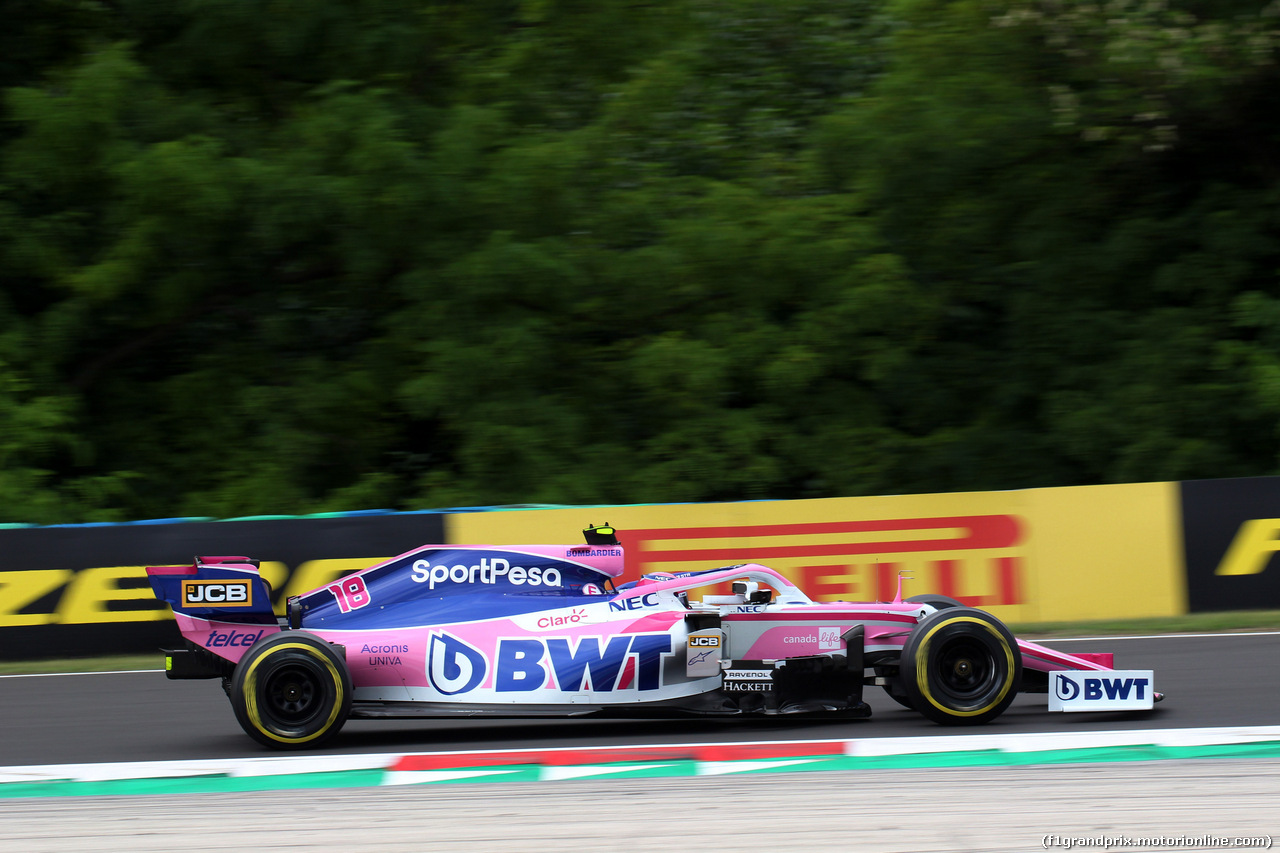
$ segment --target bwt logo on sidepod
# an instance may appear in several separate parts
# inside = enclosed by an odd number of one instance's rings
[[[660,689],[662,680],[662,658],[672,652],[671,636],[665,634],[634,634],[609,637],[580,637],[576,642],[567,638],[501,638],[497,645],[493,689],[500,693],[528,692],[544,689],[554,676],[552,688],[562,692],[579,692],[585,689],[604,692],[633,686],[642,691]],[[443,695],[454,695],[472,691],[485,680],[488,664],[485,655],[470,645],[447,634],[435,634],[429,644],[427,672],[431,685]],[[635,660],[633,681],[627,673],[633,671],[627,665],[630,658]]]
[[[447,634],[436,634],[431,636],[428,648],[427,674],[432,686],[441,694],[450,695],[467,692],[479,685],[487,672],[487,664],[484,656],[481,652],[464,642]]]

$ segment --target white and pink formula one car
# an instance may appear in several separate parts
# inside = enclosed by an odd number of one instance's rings
[[[938,595],[871,603],[816,603],[780,573],[763,565],[747,564],[689,573],[658,573],[615,586],[624,569],[623,551],[611,527],[588,527],[584,546],[424,546],[287,601],[287,616],[277,617],[256,561],[241,557],[198,557],[192,565],[147,568],[154,594],[171,605],[187,648],[166,651],[169,678],[222,678],[239,723],[252,738],[275,749],[315,747],[334,736],[349,717],[672,715],[716,717],[786,714],[868,717],[863,686],[879,686],[900,703],[945,726],[987,723],[1006,710],[1018,692],[1048,692],[1051,710],[1149,710],[1157,699],[1150,671],[1114,671],[1110,655],[1066,654],[1015,638],[996,617]],[[697,596],[711,586],[732,592]]]

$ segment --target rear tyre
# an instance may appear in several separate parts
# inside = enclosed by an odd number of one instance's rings
[[[1000,620],[985,612],[961,606],[943,608],[925,617],[915,627],[904,645],[900,662],[898,691],[909,700],[913,708],[934,722],[945,725],[974,725],[989,722],[1005,711],[1015,698],[1021,679],[1021,656],[1014,638]]]
[[[315,748],[333,737],[345,723],[351,707],[352,687],[348,670],[342,657],[330,644],[311,634],[289,631],[274,634],[259,641],[249,649],[236,667],[231,684],[230,697],[237,720],[246,733],[261,744],[277,749]]]

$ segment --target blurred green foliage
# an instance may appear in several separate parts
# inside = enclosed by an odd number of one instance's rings
[[[0,521],[32,523],[514,503],[694,501],[989,489],[1280,473],[1280,7],[1276,3],[1018,0],[344,0],[3,0],[0,82]]]

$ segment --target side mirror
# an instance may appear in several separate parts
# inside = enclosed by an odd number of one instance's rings
[[[732,585],[732,590],[734,595],[742,596],[743,603],[754,604],[769,604],[772,600],[773,591],[767,588],[761,589],[759,583],[754,581],[735,581]]]

